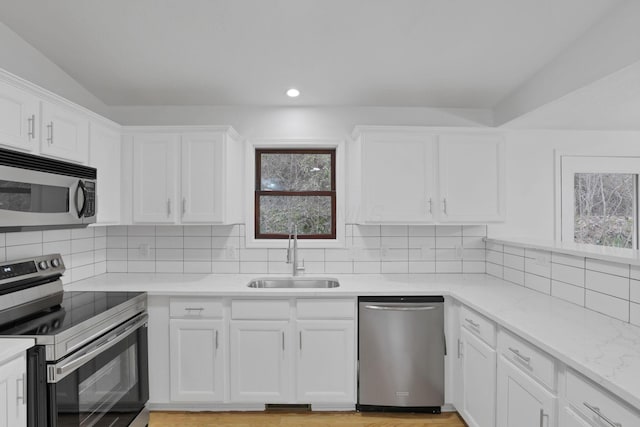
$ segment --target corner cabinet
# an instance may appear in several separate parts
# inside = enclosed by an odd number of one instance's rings
[[[119,224],[121,220],[121,135],[119,129],[111,128],[92,122],[90,129],[89,152],[89,165],[96,168],[98,176],[97,197],[98,214],[97,223],[102,225],[113,224]]]
[[[132,194],[132,222],[143,224],[219,224],[240,222],[242,215],[241,187],[243,176],[243,150],[237,134],[231,128],[226,127],[191,133],[184,129],[169,132],[163,128],[124,130],[131,133],[125,138],[125,150],[132,150],[133,160],[129,167],[133,189]]]
[[[357,127],[354,133],[354,142],[349,152],[350,162],[357,166],[349,179],[354,183],[350,189],[353,201],[350,207],[349,217],[360,223],[384,223],[415,224],[441,222],[446,223],[465,223],[503,221],[505,216],[504,159],[504,141],[501,135],[484,131],[459,131],[413,127]]]

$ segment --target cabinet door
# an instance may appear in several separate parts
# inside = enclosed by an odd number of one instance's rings
[[[433,167],[433,138],[429,136],[406,136],[400,135],[370,136],[366,135],[363,145],[362,160],[363,216],[364,222],[383,223],[424,223],[433,221],[433,210],[435,201],[433,193],[434,172]]]
[[[496,351],[487,345],[464,328],[461,328],[462,358],[462,385],[463,389],[462,406],[459,410],[470,427],[495,427],[496,387]]]
[[[26,404],[26,364],[25,357],[21,356],[0,366],[0,427],[27,427]]]
[[[202,223],[223,222],[223,190],[224,185],[223,178],[223,138],[221,133],[211,133],[207,134],[186,134],[182,136],[182,202],[181,211],[183,223]]]
[[[498,362],[497,389],[497,427],[504,427],[516,426],[521,427],[553,427],[555,423],[555,396],[548,391],[541,385],[501,355]]]
[[[88,160],[89,130],[89,121],[87,117],[82,114],[67,108],[42,101],[41,144],[41,154],[62,159],[86,164]]]
[[[584,420],[572,410],[569,406],[565,406],[560,410],[559,425],[561,427],[593,427],[593,425]]]
[[[488,135],[444,135],[439,137],[438,150],[440,200],[441,222],[474,222],[497,221],[503,220],[505,212],[504,185],[504,143],[501,137]]]
[[[39,105],[36,97],[26,92],[12,86],[6,83],[0,82],[0,144],[26,151],[35,151],[37,148],[37,125]]]
[[[195,319],[171,319],[170,324],[170,366],[171,388],[171,400],[182,402],[211,402],[224,400],[224,378],[225,370],[223,352],[221,345],[225,342],[224,337],[223,320]]]
[[[232,321],[230,325],[231,343],[230,355],[231,389],[231,401],[238,402],[281,403],[290,401],[289,383],[290,379],[290,358],[289,321]]]
[[[176,194],[177,186],[178,151],[179,137],[175,135],[159,134],[149,134],[134,136],[133,148],[134,152],[133,169],[134,190],[133,195],[133,222],[138,223],[175,223],[177,217],[176,212],[179,208],[176,204],[177,198]]]
[[[97,208],[98,212],[97,223],[102,224],[119,224],[121,219],[121,137],[119,132],[97,125],[92,124],[90,134],[90,155],[89,164],[97,169],[98,178],[97,195]]]
[[[297,325],[298,351],[297,376],[297,400],[301,403],[329,402],[334,403],[340,402],[355,403],[355,337],[353,321],[340,321],[327,320],[323,321],[298,321]]]

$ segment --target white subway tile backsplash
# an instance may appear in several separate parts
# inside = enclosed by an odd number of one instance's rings
[[[268,253],[268,249],[240,249],[239,254],[240,259],[243,263],[246,262],[257,262],[261,261],[265,262],[269,260]]]
[[[283,262],[277,262],[269,261],[268,264],[268,270],[269,274],[291,274],[292,272],[292,266]]]
[[[382,248],[390,248],[395,249],[404,248],[408,248],[408,236],[397,237],[399,236],[393,237],[386,237],[384,236],[380,238],[380,244]]]
[[[156,257],[155,253],[155,249],[142,250],[135,248],[137,249],[127,249],[127,259],[130,261],[155,261]]]
[[[408,248],[436,248],[436,242],[435,237],[431,236],[414,236],[410,235],[408,241]]]
[[[525,252],[524,248],[510,246],[504,245],[504,250],[503,250],[505,254],[510,254],[519,256],[523,257],[525,256]]]
[[[233,236],[237,237],[241,235],[240,225],[237,224],[233,225],[220,225],[212,227],[212,235],[220,237],[229,237]]]
[[[131,260],[127,262],[128,266],[128,272],[133,273],[155,273],[155,261],[133,261]]]
[[[156,229],[156,237],[161,236],[183,236],[184,234],[183,227],[181,226],[172,225],[169,225],[165,226],[157,226]]]
[[[481,261],[470,261],[464,260],[463,263],[463,273],[485,273],[486,271],[486,263]]]
[[[186,225],[183,229],[183,235],[185,236],[208,237],[212,236],[212,226],[206,225]]]
[[[213,273],[222,274],[236,274],[240,272],[240,263],[237,261],[222,261],[220,262],[213,262],[211,266]],[[186,271],[186,264],[185,266],[185,273]]]
[[[325,264],[324,262],[316,261],[311,261],[307,262],[305,259],[304,266],[305,270],[305,274],[323,274],[324,272]],[[287,272],[287,273],[291,273],[291,270],[292,266],[290,265],[284,264],[288,267]]]
[[[408,226],[398,225],[381,225],[381,236],[385,237],[394,236],[408,236]]]
[[[42,232],[42,237],[43,235],[42,241],[45,242],[63,241],[67,241],[71,239],[71,229],[63,229],[61,230],[46,230]]]
[[[549,295],[551,294],[551,278],[539,276],[531,273],[525,273],[525,287],[536,290],[537,291]]]
[[[584,287],[585,279],[585,269],[562,264],[558,264],[552,263],[551,268],[551,275],[553,280],[571,284],[571,285]]]
[[[491,263],[502,266],[504,263],[504,254],[501,252],[494,251],[490,250],[486,250],[486,262]]]
[[[636,280],[640,280],[640,266],[630,265],[630,276],[631,278]]]
[[[30,232],[14,232],[5,234],[6,243],[5,243],[7,247],[11,246],[26,245],[35,244],[39,244],[43,242],[43,237],[41,231],[32,231]]]
[[[107,262],[107,271],[110,272],[119,273],[123,273],[128,272],[128,262],[125,260],[113,260],[108,259]]]
[[[184,248],[184,261],[205,261],[210,262],[212,259],[212,253],[211,249],[190,249]]]
[[[14,246],[6,246],[6,260],[15,260],[37,256],[43,255],[43,245],[40,243],[36,244],[30,244]]]
[[[94,249],[94,238],[80,238],[71,240],[71,253],[76,253],[89,251]]]
[[[156,273],[183,273],[184,269],[183,262],[181,261],[156,261]]]
[[[353,237],[377,237],[381,236],[381,227],[377,225],[355,225],[353,229]]]
[[[304,260],[306,262],[324,262],[325,258],[325,249],[299,249],[299,256],[300,260]],[[286,250],[285,253],[286,255]]]
[[[610,274],[587,270],[586,273],[586,279],[585,284],[586,288],[592,290],[619,298],[629,300],[630,283],[630,279]]]
[[[486,264],[486,273],[492,276],[502,279],[503,277],[503,266],[501,265],[496,264],[488,262]]]
[[[525,267],[525,259],[523,256],[508,254],[510,253],[504,253],[504,266],[515,270],[524,271]]]
[[[435,261],[461,261],[461,254],[455,249],[442,249],[438,248],[434,250],[435,254]]]
[[[347,249],[326,249],[324,252],[324,256],[326,261],[335,262],[348,262],[352,260],[353,256],[351,250]],[[361,250],[360,252],[365,252]]]
[[[184,261],[183,265],[184,273],[200,273],[205,274],[215,272],[212,267],[215,263],[203,261]],[[239,272],[236,269],[235,273]]]
[[[409,261],[409,273],[418,274],[435,273],[436,269],[436,265],[435,261]]]
[[[469,237],[465,236],[463,237],[462,246],[466,249],[482,249],[484,250],[486,245],[484,239],[484,237],[477,237],[473,236]]]
[[[155,236],[127,236],[127,248],[138,248],[141,246],[156,247],[156,240]]]
[[[465,262],[468,261],[482,261],[484,262],[486,258],[486,251],[482,249],[469,249],[465,248],[463,251],[463,259]]]
[[[486,237],[487,233],[487,226],[485,225],[463,225],[463,236],[465,236]]]
[[[349,274],[353,273],[353,262],[335,262],[329,261],[324,263],[325,265],[325,273],[330,274]]]
[[[354,261],[353,264],[353,273],[360,274],[381,274],[381,262],[366,262]],[[411,262],[409,265],[409,269],[411,269]]]
[[[71,229],[71,238],[72,240],[77,239],[91,239],[95,237],[94,232],[95,229],[93,227],[89,227],[85,228]]]
[[[409,265],[408,261],[383,261],[381,264],[381,272],[384,274],[405,274],[409,272]]]
[[[264,261],[244,261],[240,263],[240,273],[245,274],[268,274],[268,262]]]
[[[441,261],[437,260],[435,263],[436,273],[462,273],[462,261]]]
[[[155,247],[160,248],[168,249],[173,248],[180,248],[180,249],[184,248],[184,242],[182,236],[157,236],[155,239]]]
[[[630,269],[629,265],[625,264],[620,264],[606,261],[587,258],[586,261],[586,270],[596,271],[612,275],[615,275],[628,278],[630,277]]]
[[[378,236],[367,237],[357,236],[353,235],[353,247],[360,248],[381,248],[381,238]]]
[[[141,225],[136,225],[127,227],[127,236],[155,236],[156,234],[155,230],[156,228],[155,226]]]
[[[640,303],[640,281],[639,281],[632,279],[630,281],[630,299],[631,301],[636,303]]]
[[[432,225],[409,225],[408,232],[409,236],[420,237],[435,236],[435,230],[436,226]]]
[[[107,271],[107,263],[106,261],[104,262],[96,262],[96,264],[94,264],[94,274],[97,275],[105,274]]]
[[[95,276],[94,267],[94,263],[74,268],[71,269],[71,280],[74,281],[82,280],[91,277]]]
[[[210,236],[186,236],[185,234],[183,243],[185,248],[191,248],[195,249],[200,248],[212,248],[212,240]]]
[[[235,247],[240,247],[240,241],[238,236],[215,236],[211,238],[211,248],[225,248],[230,246]]]
[[[127,234],[127,226],[111,226],[107,227],[107,236],[126,236]]]
[[[77,253],[71,255],[71,268],[76,268],[81,266],[85,266],[90,264],[94,264],[94,254],[93,250],[88,252]],[[67,260],[69,259],[67,256]]]
[[[450,237],[436,237],[436,248],[440,249],[441,248],[455,248],[462,247],[463,241],[461,236],[452,236]]]
[[[107,236],[107,248],[127,248],[127,237],[125,236],[113,236],[109,234]]]
[[[505,280],[524,287],[524,272],[520,270],[513,269],[505,266],[503,270],[503,279]]]
[[[550,256],[544,256],[543,254],[541,258],[525,258],[525,272],[533,274],[544,277],[551,278],[551,269]]]
[[[462,226],[454,225],[438,225],[435,230],[437,232],[434,234],[438,237],[447,237],[462,236]]]
[[[585,258],[581,257],[553,252],[551,255],[551,262],[553,263],[576,267],[584,269],[585,267]]]
[[[631,323],[637,326],[640,326],[640,304],[631,303],[630,306],[630,323]]]
[[[624,300],[597,292],[587,290],[586,293],[585,306],[590,309],[621,320],[627,322],[630,320],[629,315],[630,304],[628,300]]]
[[[502,253],[504,252],[504,245],[492,242],[487,242],[485,247],[488,250],[494,251]]]
[[[107,257],[108,261],[126,261],[127,259],[127,249],[113,248],[115,249],[108,248],[107,251]]]
[[[64,260],[64,256],[71,253],[71,240],[63,240],[61,241],[55,241],[44,243],[42,244],[42,248],[43,254],[49,254],[58,253],[62,255]]]
[[[558,298],[562,299],[581,306],[584,306],[585,302],[585,291],[584,287],[579,286],[575,286],[570,284],[558,281],[552,280],[551,285],[551,295]]]

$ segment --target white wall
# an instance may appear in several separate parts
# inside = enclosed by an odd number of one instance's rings
[[[19,36],[4,24],[0,22],[0,68],[31,82],[102,115],[109,117],[108,109],[105,104],[82,86],[63,70],[49,59]]]
[[[548,240],[554,239],[555,203],[554,165],[555,159],[554,150],[558,150],[566,154],[587,154],[640,156],[640,132],[572,131],[523,131],[506,131],[507,221],[503,224],[493,224],[489,226],[488,233],[489,237],[524,237]]]

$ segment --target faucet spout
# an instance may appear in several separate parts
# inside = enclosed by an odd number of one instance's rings
[[[287,253],[287,263],[292,263],[292,275],[297,276],[301,274],[305,269],[303,260],[302,266],[298,266],[298,236],[297,225],[294,225],[293,230],[293,235],[289,233],[289,237]],[[293,239],[293,254],[291,257],[291,242]]]

